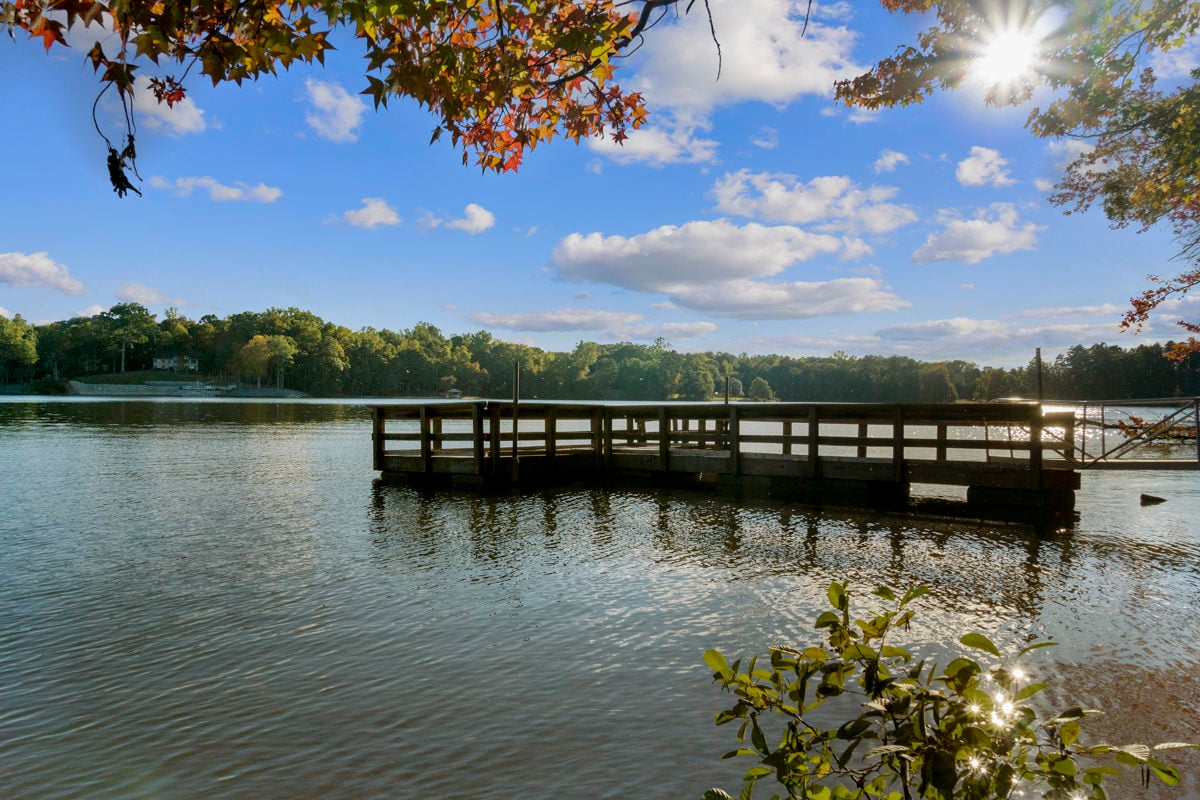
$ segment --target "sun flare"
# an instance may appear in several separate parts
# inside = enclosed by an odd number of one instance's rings
[[[1012,29],[998,32],[985,43],[980,55],[972,66],[981,80],[990,85],[1009,85],[1019,82],[1033,70],[1038,55],[1039,39],[1035,33],[1029,30]]]
[[[1036,68],[1042,38],[1034,30],[1026,28],[1012,28],[995,32],[982,43],[979,53],[971,65],[971,71],[976,79],[988,87],[1011,88],[1029,78]]]

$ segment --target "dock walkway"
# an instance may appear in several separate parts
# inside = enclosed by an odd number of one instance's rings
[[[595,403],[474,401],[375,406],[372,462],[383,477],[509,485],[551,481],[625,479],[667,484],[709,484],[734,493],[763,493],[817,504],[897,507],[907,505],[911,483],[967,487],[967,503],[978,516],[1010,516],[1014,509],[1070,513],[1080,477],[1071,465],[1074,417],[1071,412],[1045,413],[1037,403],[991,404],[702,403],[612,404]]]

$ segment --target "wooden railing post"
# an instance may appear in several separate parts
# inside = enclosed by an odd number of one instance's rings
[[[546,415],[544,425],[545,449],[550,468],[553,469],[556,454],[557,416],[557,410],[551,407],[546,410]]]
[[[892,434],[893,442],[892,463],[893,481],[900,483],[904,481],[905,471],[904,459],[905,451],[904,443],[905,427],[903,407],[897,403],[894,407],[893,416],[893,430]]]
[[[791,420],[785,420],[782,424],[783,439],[782,446],[782,455],[792,455],[792,443],[791,439],[793,432],[793,425]]]
[[[857,435],[861,443],[858,445],[856,453],[858,458],[865,458],[867,455],[867,446],[866,442],[869,432],[869,427],[867,423],[858,423]]]
[[[1031,406],[1032,416],[1029,426],[1030,434],[1030,443],[1029,464],[1031,489],[1043,489],[1043,448],[1042,437],[1043,425],[1041,404]]]
[[[484,438],[482,405],[477,402],[472,405],[472,467],[474,475],[482,475],[484,466]]]
[[[384,471],[386,421],[384,409],[378,406],[373,408],[372,444],[373,450],[373,469],[377,471]]]
[[[427,474],[432,472],[431,424],[430,411],[429,406],[422,405],[420,409],[420,453],[422,461],[422,469]]]
[[[489,403],[489,459],[491,466],[490,471],[492,475],[498,475],[501,455],[501,406],[497,403]]]
[[[733,474],[740,475],[741,471],[740,430],[740,417],[741,413],[740,408],[736,405],[729,406],[729,416],[728,420],[729,428],[729,441],[731,465]]]
[[[942,462],[946,460],[947,456],[947,425],[944,423],[939,423],[936,427],[936,432],[937,444],[935,457],[937,461]]]
[[[603,465],[604,461],[603,452],[604,448],[603,429],[603,409],[596,408],[591,412],[590,423],[591,442],[593,457],[593,468],[598,469]]]
[[[819,407],[811,404],[808,409],[807,430],[807,472],[809,477],[818,477],[820,472],[819,465],[820,426]]]
[[[603,410],[603,461],[606,466],[610,464],[614,448],[614,431],[612,410],[606,406]]]
[[[660,406],[658,410],[659,446],[659,471],[666,472],[669,468],[669,456],[671,436],[670,431],[671,420],[668,418],[666,406]]]

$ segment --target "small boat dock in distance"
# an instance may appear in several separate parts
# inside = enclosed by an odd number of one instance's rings
[[[628,404],[480,401],[375,406],[373,410],[373,464],[383,477],[493,485],[622,480],[668,486],[706,486],[737,495],[760,494],[819,505],[906,508],[912,483],[966,487],[966,514],[986,518],[1041,518],[1072,513],[1080,475],[1073,467],[1074,413],[1045,413],[1038,403],[987,404],[973,403],[923,405],[832,403],[675,403]]]

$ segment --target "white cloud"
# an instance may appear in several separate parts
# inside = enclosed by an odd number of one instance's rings
[[[187,134],[204,132],[208,126],[205,119],[205,113],[189,96],[171,106],[164,102],[158,102],[150,88],[149,77],[140,77],[135,80],[134,106],[138,122],[151,130],[177,136]]]
[[[721,47],[720,57],[703,10],[655,28],[653,47],[644,48],[630,61],[635,73],[627,85],[643,93],[656,109],[656,124],[633,132],[622,148],[609,141],[591,140],[596,151],[622,163],[709,163],[715,160],[718,142],[698,137],[696,132],[709,129],[709,116],[717,108],[747,101],[759,101],[781,106],[805,95],[831,96],[834,81],[862,73],[866,67],[853,62],[851,52],[859,34],[838,23],[849,15],[849,4],[811,5],[812,15],[805,33],[805,17],[810,7],[807,0],[709,0]],[[771,136],[759,140],[770,143]]]
[[[664,106],[706,115],[718,106],[752,100],[781,105],[807,94],[830,96],[834,81],[861,73],[866,69],[852,60],[851,52],[858,34],[844,26],[826,24],[823,20],[835,17],[818,5],[805,33],[804,26],[808,3],[804,0],[711,0],[710,5],[721,48],[719,81],[717,52],[704,11],[682,17],[678,24],[664,25],[654,30],[654,45],[640,52],[635,83],[658,108]]]
[[[874,254],[874,250],[868,243],[861,239],[856,237],[843,237],[843,249],[842,253],[839,257],[839,261],[856,261]]]
[[[382,198],[363,198],[361,208],[347,211],[339,216],[333,216],[326,220],[327,224],[339,221],[343,221],[353,226],[372,229],[378,226],[396,226],[402,222],[396,210],[392,207]]]
[[[1102,304],[1103,305],[1069,307],[1065,306],[1031,309],[1018,313],[1014,316],[1041,319],[1053,318],[1076,317],[1112,316],[1124,313],[1127,308],[1113,304]]]
[[[75,313],[74,317],[90,318],[104,312],[106,309],[98,304],[93,304],[82,310]]]
[[[634,237],[573,234],[560,241],[552,259],[561,279],[600,282],[639,292],[665,293],[674,308],[688,309],[712,315],[748,319],[781,319],[893,309],[908,305],[885,288],[881,281],[864,278],[848,278],[822,282],[766,281],[761,278],[779,275],[793,264],[842,251],[847,244],[837,237],[810,233],[791,226],[734,225],[723,219],[710,222],[693,222],[680,226],[664,226]]]
[[[924,244],[912,256],[912,260],[918,263],[941,261],[961,261],[967,264],[973,264],[996,255],[1034,249],[1037,244],[1037,232],[1045,229],[1032,223],[1021,223],[1017,210],[1011,204],[995,203],[988,208],[978,210],[974,219],[960,219],[955,212],[942,211],[940,217],[945,227],[939,232],[929,235]]]
[[[751,139],[752,144],[760,148],[770,150],[775,149],[778,145],[778,131],[770,126],[763,126],[758,131]]]
[[[987,354],[1002,354],[1007,360],[1024,361],[1038,347],[1054,349],[1068,347],[1078,343],[1110,339],[1118,333],[1116,321],[1111,319],[1098,322],[1082,322],[1070,324],[1035,324],[1024,326],[1005,320],[956,318],[899,324],[877,331],[881,343],[898,352],[925,358],[946,358],[948,353],[974,353],[980,356]]]
[[[361,125],[363,117],[368,109],[368,105],[360,98],[350,94],[341,86],[334,82],[327,82],[308,78],[305,83],[309,102],[313,105],[313,110],[305,116],[306,122],[320,137],[336,142],[357,142],[357,128]]]
[[[595,309],[561,309],[553,311],[507,314],[497,314],[482,312],[470,315],[468,319],[491,328],[500,328],[512,330],[544,332],[560,331],[606,331],[626,326],[641,321],[644,317],[641,313],[610,311]]]
[[[553,253],[553,262],[560,276],[568,280],[601,282],[639,291],[671,291],[680,286],[778,274],[796,262],[808,260],[820,254],[835,254],[843,247],[841,240],[832,236],[810,233],[791,226],[734,225],[725,220],[691,222],[681,226],[663,226],[647,233],[629,237],[574,233],[561,240]]]
[[[124,302],[132,302],[147,306],[167,304],[168,300],[165,295],[157,289],[136,283],[123,283],[120,288],[117,298]]]
[[[643,163],[652,166],[681,163],[711,163],[716,161],[717,141],[697,137],[697,131],[709,129],[708,123],[680,122],[668,112],[663,112],[662,116],[668,122],[667,126],[651,125],[630,132],[628,138],[622,143],[617,143],[608,138],[594,138],[587,140],[591,149],[620,164]]]
[[[895,187],[874,186],[863,188],[846,176],[822,176],[803,182],[794,175],[779,173],[752,173],[748,169],[733,173],[728,173],[716,182],[712,191],[719,211],[774,222],[784,222],[793,224],[822,223],[825,230],[866,231],[875,234],[886,233],[915,221],[918,215],[910,206],[887,202],[899,192]]]
[[[881,281],[868,278],[844,278],[821,282],[773,282],[739,279],[708,285],[682,285],[673,287],[670,292],[671,300],[680,307],[717,316],[757,320],[780,319],[800,319],[821,316],[894,310],[909,306],[908,302],[888,291]]]
[[[1054,160],[1055,166],[1060,169],[1064,169],[1080,156],[1090,152],[1094,149],[1093,145],[1087,142],[1073,139],[1063,139],[1051,142],[1046,146],[1046,150]]]
[[[880,157],[873,163],[873,168],[876,173],[893,172],[900,164],[909,164],[909,158],[906,154],[890,149],[886,149],[881,152]]]
[[[1193,40],[1188,40],[1184,46],[1167,51],[1158,50],[1153,53],[1150,60],[1150,64],[1158,78],[1174,80],[1188,77],[1192,71],[1200,67],[1200,44]]]
[[[973,146],[970,151],[971,155],[957,164],[956,175],[959,183],[965,186],[1006,186],[1016,182],[1009,176],[1008,163],[997,150],[979,146]]]
[[[15,288],[34,287],[43,287],[57,290],[70,294],[86,294],[87,290],[81,282],[71,277],[67,266],[53,261],[45,251],[29,254],[13,252],[0,253],[0,282]]]
[[[14,319],[14,313],[3,307],[0,307],[0,317],[3,317],[7,319]]]
[[[1037,178],[1034,182],[1036,190],[1043,192],[1048,192],[1053,190],[1055,186],[1055,182],[1053,180],[1041,178]]]
[[[461,230],[473,235],[479,234],[493,227],[495,223],[495,215],[479,204],[471,203],[465,207],[464,216],[458,219],[448,220],[430,215],[424,222],[430,227],[444,226],[453,229]]]
[[[215,202],[246,202],[273,203],[284,194],[278,187],[270,187],[263,183],[252,185],[239,181],[232,184],[223,184],[209,176],[181,177],[172,182],[160,176],[153,176],[148,183],[153,189],[172,190],[175,195],[183,197],[190,196],[193,191],[200,190],[208,192],[210,199]]]
[[[693,322],[665,323],[652,330],[646,332],[646,335],[652,334],[661,335],[666,338],[683,339],[695,338],[717,330],[717,324],[710,322],[698,321]]]

